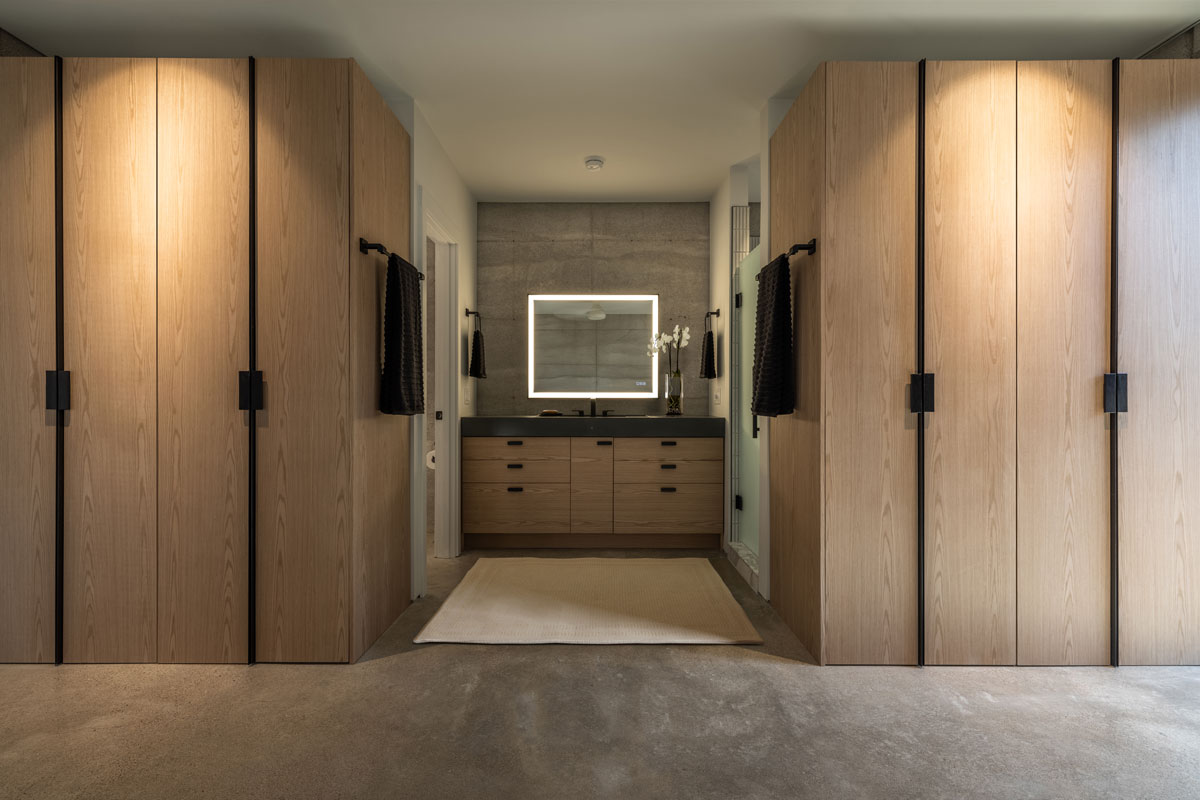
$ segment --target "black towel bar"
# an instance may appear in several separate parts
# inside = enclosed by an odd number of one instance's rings
[[[805,251],[809,255],[814,254],[816,249],[817,241],[814,237],[809,242],[801,244],[796,244],[791,247],[787,253],[789,257],[794,255],[801,251]],[[759,276],[755,275],[755,280],[759,281]]]
[[[385,246],[381,243],[375,243],[369,242],[364,238],[360,237],[359,242],[360,253],[367,254],[371,251],[376,251],[385,256],[390,256],[391,254]],[[425,280],[425,274],[418,272],[420,280]]]

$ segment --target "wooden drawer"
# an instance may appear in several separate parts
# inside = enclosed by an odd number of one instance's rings
[[[650,461],[655,462],[702,461],[722,461],[724,452],[724,439],[719,437],[700,438],[616,438],[614,447],[615,451],[614,456],[617,461]]]
[[[570,529],[570,490],[568,484],[522,483],[464,483],[462,489],[462,533],[562,533]]]
[[[462,482],[467,483],[568,483],[570,479],[570,465],[568,460],[536,460],[515,459],[511,460],[464,460],[462,466]]]
[[[653,484],[616,484],[614,500],[614,533],[721,533],[723,529],[723,484],[670,484],[665,482]]]
[[[462,441],[462,457],[464,462],[476,461],[513,462],[529,463],[542,461],[561,462],[565,470],[566,464],[570,459],[570,438],[564,437],[510,437],[465,437]]]
[[[624,483],[640,483],[670,485],[681,484],[720,484],[724,482],[724,461],[629,461],[620,463],[617,479]]]

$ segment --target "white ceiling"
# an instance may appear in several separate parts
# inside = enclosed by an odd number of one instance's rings
[[[77,55],[242,55],[353,56],[391,100],[414,97],[470,189],[481,200],[707,200],[734,164],[758,152],[759,111],[769,97],[793,95],[816,64],[827,59],[1135,57],[1200,16],[1197,0],[365,0],[4,0],[0,25],[47,53]],[[599,172],[585,172],[581,162],[590,154],[604,155],[608,165]]]

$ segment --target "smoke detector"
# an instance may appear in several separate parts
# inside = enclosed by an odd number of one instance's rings
[[[585,158],[584,163],[585,168],[590,171],[596,171],[602,169],[605,164],[605,160],[603,157],[596,155]]]

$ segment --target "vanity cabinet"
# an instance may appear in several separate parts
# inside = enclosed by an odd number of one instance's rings
[[[464,436],[462,447],[462,524],[468,547],[718,547],[724,526],[724,437],[627,437],[595,435],[563,437],[491,436]]]

